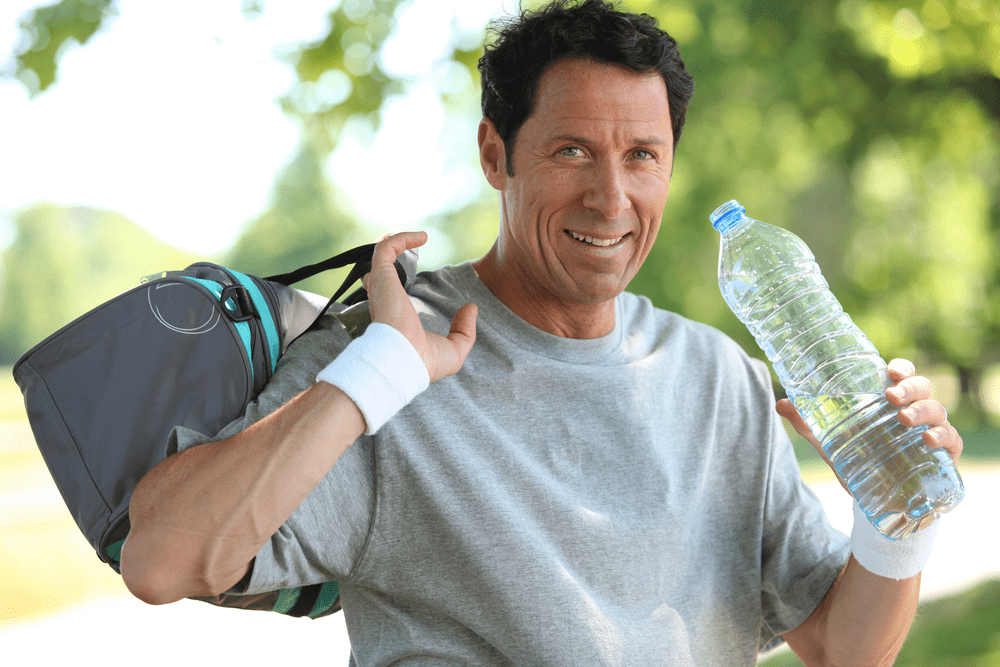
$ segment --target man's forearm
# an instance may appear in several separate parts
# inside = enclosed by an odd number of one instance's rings
[[[807,666],[868,666],[891,665],[903,644],[915,614],[919,597],[920,575],[900,580],[885,578],[869,572],[852,556],[823,600],[806,623],[783,636]]]
[[[433,381],[458,372],[476,339],[476,305],[467,303],[455,313],[447,337],[424,331],[418,315],[393,266],[394,259],[407,249],[416,248],[426,242],[426,233],[398,233],[380,240],[373,254],[371,272],[364,277],[373,322],[362,337],[356,339],[321,373],[317,383],[265,419],[229,439],[192,448],[164,460],[139,481],[130,503],[131,531],[122,550],[122,575],[128,587],[138,597],[152,603],[164,603],[190,596],[211,596],[229,589],[241,580],[256,554],[361,434],[371,432]],[[340,387],[357,390],[354,400]],[[356,357],[345,370],[342,358]]]
[[[271,415],[229,439],[195,447],[167,458],[152,470],[137,485],[130,504],[131,531],[122,551],[122,576],[135,596],[156,605],[192,596],[211,596],[229,589],[243,577],[253,557],[365,429],[365,420],[355,404],[338,388],[321,381]]]

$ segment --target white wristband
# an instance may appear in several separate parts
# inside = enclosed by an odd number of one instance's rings
[[[854,505],[854,523],[851,536],[851,543],[853,555],[864,568],[877,575],[898,580],[910,578],[921,572],[931,554],[934,539],[938,529],[938,521],[901,540],[891,540],[875,528],[855,500]]]
[[[317,382],[322,381],[338,387],[357,405],[365,418],[367,427],[365,434],[372,435],[385,423],[416,396],[429,386],[429,375],[422,360],[406,337],[393,327],[380,323],[370,323],[363,335],[353,341],[328,365],[316,377]]]

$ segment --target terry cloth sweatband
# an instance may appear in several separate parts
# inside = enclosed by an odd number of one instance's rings
[[[363,335],[355,339],[328,365],[318,374],[316,380],[326,382],[340,388],[358,406],[366,421],[366,435],[372,435],[385,423],[416,396],[429,386],[429,375],[423,362],[407,338],[394,328],[382,323],[371,323]]]
[[[938,529],[938,521],[901,540],[891,540],[875,528],[855,500],[854,505],[854,523],[851,536],[851,545],[854,556],[865,569],[877,575],[898,580],[910,578],[921,572],[931,554],[933,542]]]

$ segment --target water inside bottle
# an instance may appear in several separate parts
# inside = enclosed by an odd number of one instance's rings
[[[898,407],[889,404],[883,393],[867,393],[813,396],[790,392],[789,397],[833,463],[835,470],[876,526],[891,538],[899,539],[927,525],[959,503],[965,494],[960,479],[947,453],[942,449],[928,447],[921,439],[926,426],[909,428],[898,422]]]
[[[816,396],[798,393],[789,389],[788,396],[815,436],[822,442],[830,439],[842,431],[850,427],[851,416],[874,402],[886,399],[883,393],[855,393],[831,394]]]

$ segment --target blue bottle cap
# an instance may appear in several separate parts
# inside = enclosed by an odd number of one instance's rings
[[[736,225],[745,218],[745,208],[735,200],[731,200],[715,210],[710,216],[710,220],[717,231],[724,233]]]

